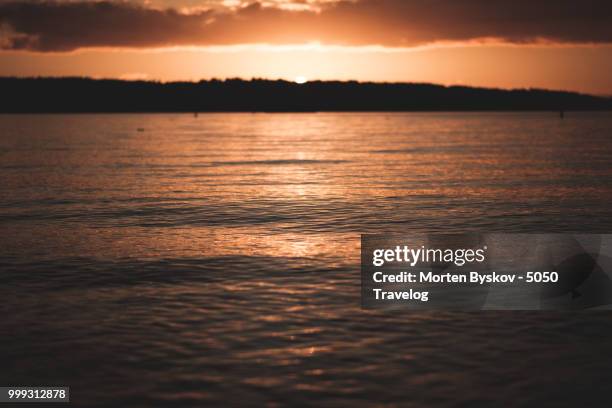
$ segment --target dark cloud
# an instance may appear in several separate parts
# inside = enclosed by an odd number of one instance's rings
[[[608,0],[541,0],[537,1],[515,0],[373,0],[322,2],[318,10],[288,10],[254,3],[237,9],[224,9],[216,7],[186,11],[145,7],[142,3],[103,1],[0,1],[0,48],[45,51],[67,51],[85,47],[154,47],[192,45],[217,45],[259,43],[281,44],[317,41],[330,44],[355,45],[411,46],[441,41],[458,41],[485,38],[495,38],[514,43],[525,43],[543,40],[565,43],[612,43],[612,3]]]

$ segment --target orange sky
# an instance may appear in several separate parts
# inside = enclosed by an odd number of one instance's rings
[[[283,0],[249,3],[238,0],[176,0],[120,1],[62,0],[48,1],[0,0],[0,75],[72,75],[137,79],[184,80],[236,77],[293,78],[425,82],[496,87],[534,87],[573,90],[597,94],[612,94],[612,5],[607,1],[587,0],[578,8],[575,1],[543,0],[537,2],[489,0],[357,0],[350,1],[320,0]]]

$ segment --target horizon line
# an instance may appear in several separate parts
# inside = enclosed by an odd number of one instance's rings
[[[308,79],[304,82],[299,82],[286,78],[252,77],[248,78],[242,77],[228,77],[220,78],[214,77],[195,79],[187,79],[165,80],[157,78],[131,78],[78,75],[50,75],[28,76],[0,75],[0,79],[29,80],[60,80],[73,79],[99,81],[113,81],[133,83],[169,84],[186,83],[195,84],[209,82],[228,82],[232,81],[253,82],[282,82],[293,85],[303,87],[315,83],[329,83],[352,84],[369,85],[373,84],[380,85],[415,85],[434,86],[446,88],[467,88],[487,90],[512,91],[535,91],[554,92],[596,97],[605,98],[612,98],[612,94],[607,94],[603,93],[599,94],[572,90],[531,87],[520,87],[510,88],[490,86],[482,86],[466,84],[448,84],[431,82],[411,81],[383,81],[348,79]]]

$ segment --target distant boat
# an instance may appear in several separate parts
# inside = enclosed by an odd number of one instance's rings
[[[565,115],[563,110],[561,110],[560,109],[559,114],[560,119],[564,119],[564,117]]]
[[[145,130],[145,129],[140,127],[136,129],[138,130],[136,131],[140,132],[144,132]]]

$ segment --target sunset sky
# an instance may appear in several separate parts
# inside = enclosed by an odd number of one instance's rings
[[[341,0],[270,0],[257,2],[234,0],[165,0],[91,1],[84,0],[30,1],[0,0],[0,75],[51,76],[75,75],[132,79],[195,80],[213,78],[244,77],[324,79],[427,82],[510,88],[527,87],[566,89],[598,94],[612,94],[612,2],[601,0],[568,1],[564,0]]]

